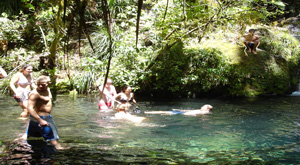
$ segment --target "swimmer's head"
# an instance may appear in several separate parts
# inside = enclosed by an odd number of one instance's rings
[[[249,33],[255,33],[256,29],[251,29],[250,28]]]
[[[201,110],[205,111],[209,111],[213,109],[213,106],[209,105],[210,104],[205,104],[205,105],[201,107]]]

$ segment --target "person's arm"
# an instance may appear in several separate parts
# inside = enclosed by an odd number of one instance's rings
[[[30,74],[31,78],[31,82],[32,82],[30,86],[31,86],[32,89],[36,89],[37,87],[34,82],[32,74]]]
[[[134,93],[132,93],[132,102],[135,104],[137,104],[136,100],[134,98]]]
[[[40,117],[36,112],[34,109],[35,106],[37,101],[40,97],[40,95],[39,94],[34,92],[35,93],[31,93],[29,97],[28,102],[27,108],[30,115],[38,121],[41,126],[49,126],[49,123],[46,121],[40,118]]]
[[[39,97],[41,97],[39,98],[45,101],[50,101],[52,99],[52,95],[50,91],[50,88],[47,89],[48,92],[48,96],[44,96],[40,95]]]
[[[17,89],[15,85],[18,81],[19,80],[19,76],[21,76],[17,73],[18,74],[15,74],[12,78],[10,82],[10,87],[12,91],[13,91],[16,96],[17,94]]]
[[[116,90],[114,86],[112,86],[113,96],[116,96],[117,94]]]
[[[0,68],[0,76],[4,78],[7,77],[7,74],[5,70],[1,67]]]
[[[117,94],[115,87],[111,85],[111,89],[113,94],[112,96],[114,97],[111,98],[112,102],[112,107],[115,107],[115,101],[119,103],[119,102],[115,100],[115,97]],[[110,95],[109,94],[109,96],[110,96]]]
[[[254,41],[259,41],[260,39],[261,38],[257,35],[255,35],[255,37]]]
[[[122,93],[120,93],[114,96],[114,100],[118,101],[119,99],[120,101]]]
[[[102,92],[105,96],[107,96],[111,98],[110,94],[108,93],[108,90],[104,87],[104,90],[103,90],[103,85],[99,86],[99,91],[101,95]],[[103,90],[103,91],[102,90]]]

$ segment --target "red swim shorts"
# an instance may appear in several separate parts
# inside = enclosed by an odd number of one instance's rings
[[[102,102],[98,104],[99,108],[99,110],[105,110],[111,107],[112,105],[112,103],[111,102],[107,103],[104,103]]]

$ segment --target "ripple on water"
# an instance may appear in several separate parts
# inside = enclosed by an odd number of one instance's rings
[[[225,100],[203,100],[195,99],[172,102],[146,103],[141,102],[140,110],[169,110],[173,108],[194,109],[206,103],[212,104],[214,109],[212,114],[197,116],[169,115],[157,115],[135,114],[147,118],[144,122],[137,124],[123,120],[114,119],[114,111],[98,112],[96,101],[84,98],[73,99],[59,96],[53,108],[53,116],[58,128],[62,144],[72,148],[44,157],[27,151],[18,151],[13,149],[21,146],[10,143],[24,132],[26,127],[26,122],[17,119],[21,109],[13,103],[1,101],[0,122],[1,140],[13,151],[11,157],[7,156],[8,163],[25,160],[34,164],[43,162],[75,164],[93,164],[97,162],[110,163],[132,162],[139,163],[163,163],[167,164],[174,163],[182,164],[193,163],[233,164],[252,163],[265,163],[269,164],[280,162],[284,163],[289,162],[297,164],[300,146],[298,143],[300,122],[298,109],[300,109],[299,98],[295,97],[284,98],[262,98],[249,100],[245,99]],[[37,151],[42,151],[39,147],[35,146]],[[12,98],[2,98],[6,100]]]

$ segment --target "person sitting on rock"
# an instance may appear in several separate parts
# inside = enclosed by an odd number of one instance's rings
[[[245,40],[244,39],[244,43],[248,50],[248,52],[253,52],[251,53],[257,54],[256,51],[256,50],[260,44],[260,38],[259,36],[254,34],[256,30],[254,29],[250,29],[249,32],[250,33],[243,36]]]

